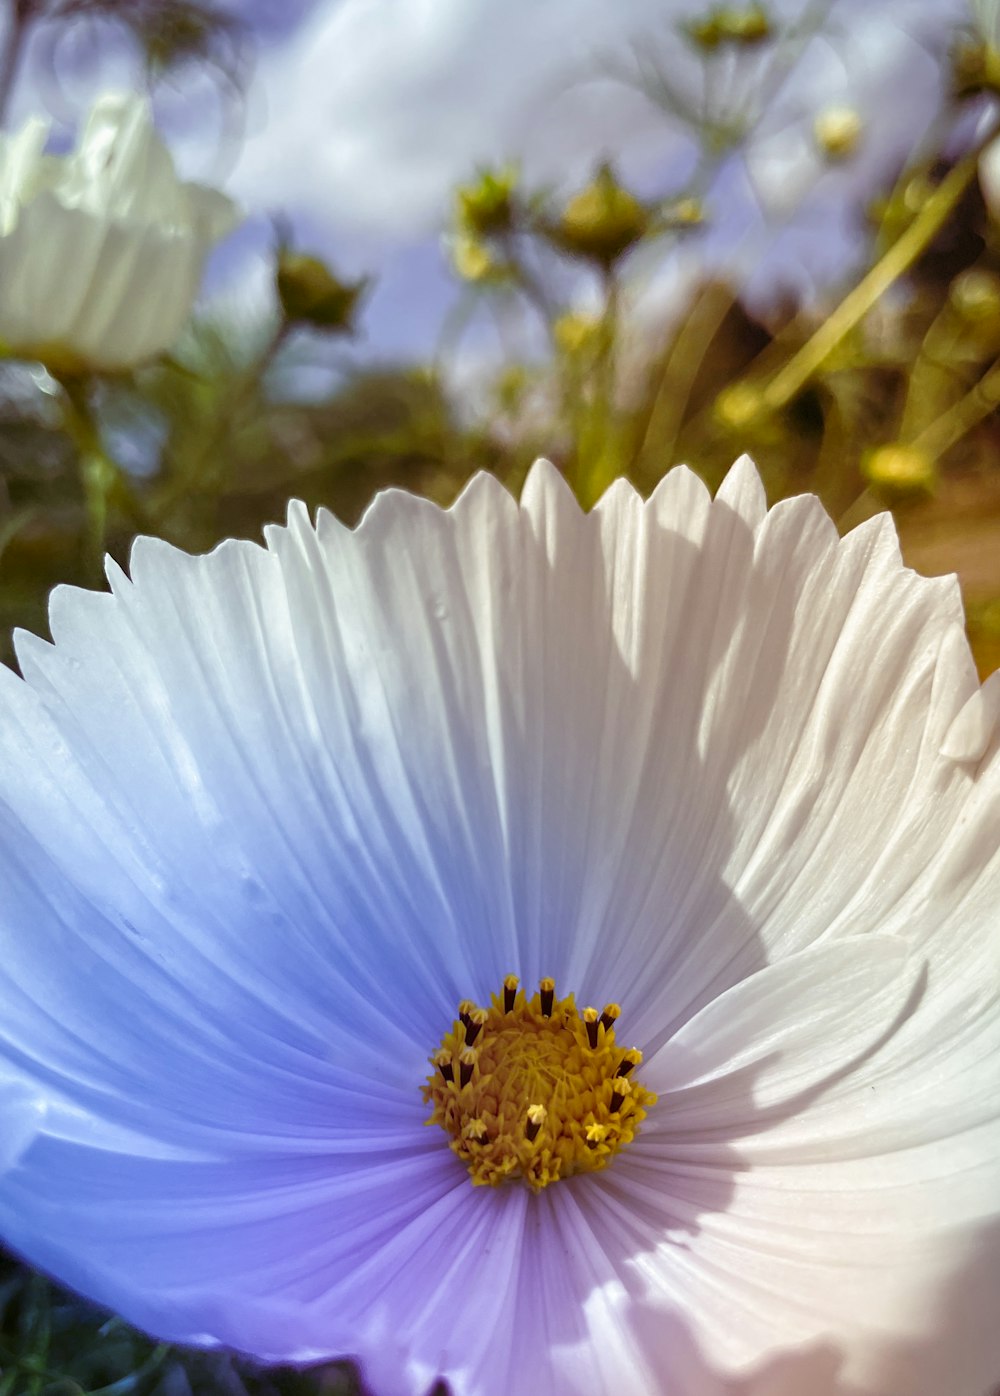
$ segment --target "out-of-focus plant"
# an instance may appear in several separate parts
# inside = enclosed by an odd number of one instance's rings
[[[689,264],[715,227],[714,173],[756,139],[768,95],[822,24],[828,5],[810,5],[790,20],[761,5],[715,6],[683,23],[676,41],[706,69],[706,99],[700,110],[652,49],[616,75],[643,88],[671,122],[683,121],[700,148],[684,178],[640,191],[607,160],[573,189],[531,188],[515,163],[482,168],[456,191],[447,249],[463,294],[445,329],[438,370],[355,370],[348,352],[363,317],[365,284],[345,281],[316,257],[283,244],[276,250],[276,320],[249,333],[196,324],[177,352],[126,373],[70,375],[38,345],[33,351],[51,370],[12,368],[4,432],[21,441],[0,484],[0,611],[39,627],[45,590],[57,580],[92,580],[103,547],[122,558],[135,531],[153,531],[192,548],[208,547],[227,532],[253,532],[295,492],[353,519],[380,485],[398,481],[448,499],[475,468],[487,466],[516,486],[534,450],[554,456],[586,504],[623,472],[645,490],[681,458],[715,481],[739,449],[755,450],[773,494],[814,487],[846,525],[889,503],[916,537],[962,473],[984,474],[1000,385],[1000,265],[996,227],[978,199],[976,173],[987,199],[995,126],[992,11],[984,1],[952,45],[950,97],[938,115],[934,131],[870,207],[870,263],[837,302],[778,302],[765,314],[748,312],[738,286],[719,276],[693,277],[668,314],[641,310],[639,291],[684,253]],[[526,359],[511,351],[492,388],[493,412],[470,413],[445,387],[466,326],[485,308],[509,344],[517,318],[543,331],[544,350]],[[806,125],[821,163],[849,170],[870,139],[865,118],[849,101],[822,103]],[[311,402],[284,389],[323,342],[336,349],[340,384]],[[970,103],[979,104],[978,142],[956,158]],[[740,71],[742,105],[715,82],[721,63]],[[146,10],[107,3],[123,20]],[[170,21],[187,33],[182,5]]]
[[[8,355],[37,360],[59,377],[128,370],[170,349],[191,312],[207,251],[237,222],[232,202],[214,189],[177,180],[168,151],[156,135],[147,103],[129,95],[105,95],[94,105],[73,155],[63,158],[43,153],[49,129],[46,121],[30,120],[15,137],[0,137],[3,206],[0,212],[0,343]]]
[[[525,192],[506,170],[485,173],[459,197],[459,210],[474,202],[471,191],[503,189],[502,217],[474,227],[478,259],[455,265],[480,301],[520,301],[545,320],[553,352],[521,366],[520,402],[542,395],[550,408],[544,431],[533,430],[534,412],[522,415],[524,448],[551,447],[585,503],[591,503],[615,476],[625,473],[647,490],[671,464],[684,458],[715,482],[739,449],[755,450],[774,494],[815,487],[847,526],[886,504],[897,509],[904,529],[919,535],[927,506],[982,457],[1000,394],[1000,314],[993,165],[1000,157],[995,6],[984,0],[952,47],[951,99],[937,115],[934,141],[925,141],[872,208],[871,262],[838,302],[778,307],[762,322],[742,310],[738,290],[718,281],[692,281],[686,311],[669,315],[662,331],[634,313],[635,272],[671,258],[680,235],[697,236],[713,219],[704,195],[719,160],[752,139],[762,109],[754,98],[739,113],[707,102],[697,113],[673,79],[642,55],[633,75],[673,121],[682,120],[701,140],[701,157],[685,186],[640,199],[607,164],[557,208],[546,191]],[[684,39],[710,63],[725,49],[756,64],[762,80],[784,71],[821,20],[824,6],[810,7],[784,28],[767,9],[753,5],[713,8],[683,24]],[[823,106],[813,120],[812,136],[819,154],[831,164],[849,164],[865,145],[865,123],[856,108],[844,104]],[[537,272],[553,254],[593,268],[597,295],[574,305],[581,281]],[[960,147],[970,101],[979,103],[976,140],[958,158],[939,154]],[[992,215],[977,201],[977,172]]]
[[[98,570],[104,549],[107,511],[112,493],[127,497],[130,485],[107,452],[92,413],[93,383],[100,374],[127,372],[165,352],[174,342],[191,311],[207,251],[237,221],[232,203],[216,190],[177,181],[169,154],[156,135],[147,103],[131,96],[107,95],[95,104],[74,154],[64,159],[44,153],[48,124],[32,120],[13,138],[0,138],[3,206],[0,216],[0,344],[9,357],[38,361],[62,387],[63,421],[77,448],[87,516],[86,547],[91,567]]]
[[[359,300],[367,282],[346,283],[339,280],[321,259],[315,256],[283,249],[278,256],[276,271],[276,286],[280,303],[285,319],[290,325],[299,324],[336,334],[351,334],[354,329]]]
[[[55,69],[55,48],[81,21],[94,20],[109,22],[133,37],[144,57],[150,76],[157,77],[191,63],[213,67],[232,87],[238,87],[245,65],[246,27],[237,14],[208,0],[9,0],[6,27],[0,47],[0,121],[5,116],[29,37],[37,33],[48,53],[49,68]]]

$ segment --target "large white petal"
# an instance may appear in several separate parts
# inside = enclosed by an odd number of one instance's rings
[[[53,1084],[64,1078],[95,1110],[189,1133],[202,1129],[328,1142],[350,1127],[353,1107],[365,1126],[390,1135],[420,1106],[418,1088],[439,1028],[434,1014],[391,974],[390,945],[366,938],[364,920],[342,921],[321,789],[295,745],[301,726],[266,676],[287,671],[287,617],[275,561],[256,548],[233,546],[209,561],[179,559],[170,549],[151,544],[136,551],[133,571],[152,580],[146,591],[121,580],[122,599],[64,591],[52,601],[55,648],[22,637],[21,662],[29,684],[2,673],[7,719],[0,731],[0,755],[6,774],[3,931],[7,1050],[28,1066],[37,1059]],[[224,571],[229,580],[208,597],[199,584],[207,566]],[[192,663],[184,678],[169,665],[174,635]],[[156,585],[162,565],[174,574],[172,586]]]
[[[585,517],[552,466],[534,468],[520,509],[495,481],[478,477],[449,512],[396,492],[380,497],[356,531],[296,508],[263,550],[237,543],[192,560],[157,542],[140,543],[111,597],[60,590],[52,604],[53,646],[21,638],[23,681],[0,673],[1,870],[10,889],[0,919],[5,1050],[23,1070],[89,1113],[94,1135],[82,1141],[56,1112],[0,1183],[0,1214],[26,1253],[124,1305],[151,1231],[141,1198],[222,1189],[210,1165],[259,1168],[261,1269],[236,1303],[186,1280],[184,1226],[166,1227],[161,1254],[186,1302],[175,1309],[137,1287],[132,1312],[163,1332],[200,1307],[214,1316],[203,1332],[277,1355],[317,1348],[332,1304],[363,1350],[408,1367],[410,1387],[444,1369],[461,1389],[487,1391],[485,1323],[458,1335],[448,1304],[486,1242],[509,1257],[514,1309],[477,1277],[470,1311],[539,1350],[551,1325],[551,1390],[574,1392],[599,1330],[610,1352],[628,1351],[611,1228],[654,1236],[674,1268],[666,1307],[715,1317],[684,1351],[692,1371],[701,1338],[745,1371],[768,1368],[763,1323],[782,1288],[752,1272],[730,1348],[721,1329],[737,1260],[753,1253],[728,1191],[690,1165],[700,1250],[675,1246],[636,1204],[635,1170],[655,1163],[656,1129],[591,1189],[573,1184],[538,1206],[515,1190],[481,1201],[438,1138],[441,1192],[394,1234],[378,1232],[379,1161],[419,1128],[419,1079],[458,998],[487,996],[505,973],[551,974],[586,1000],[624,1002],[624,1032],[651,1054],[723,1004],[798,952],[885,929],[921,949],[928,975],[925,998],[874,1058],[899,1103],[877,1148],[925,1168],[944,1207],[964,1148],[979,1172],[926,1264],[901,1242],[894,1254],[928,1294],[975,1243],[993,1160],[996,852],[998,772],[991,748],[973,768],[941,751],[976,687],[954,587],[907,573],[885,526],[866,526],[841,543],[815,501],[793,501],[766,514],[759,479],[744,460],[713,501],[689,472],[672,471],[647,504],[621,484]],[[870,1122],[851,1093],[824,1080],[817,1102],[746,1139],[728,1125],[753,1170],[792,1169],[792,1191],[837,1187],[821,1168],[872,1187]],[[373,1217],[374,1232],[317,1228],[316,1305],[301,1303],[295,1229],[266,1209],[277,1159],[306,1172],[325,1152]],[[92,1234],[66,1183],[91,1158],[95,1189],[107,1188],[123,1129],[150,1137],[127,1168],[134,1214],[92,1277],[85,1269]],[[779,1268],[802,1339],[832,1371],[822,1323],[794,1297],[802,1260],[793,1246]],[[336,1290],[326,1285],[342,1236],[353,1237],[356,1263]],[[839,1152],[830,1164],[810,1156],[823,1115]],[[48,1188],[74,1219],[61,1233],[38,1200]],[[871,1248],[845,1213],[844,1261]],[[846,1285],[823,1313],[837,1335],[848,1313]],[[927,1136],[924,1073],[935,1076],[935,1135]],[[575,1208],[601,1243],[572,1242]],[[636,1339],[633,1390],[642,1391],[642,1342]],[[563,1256],[569,1299],[553,1301]],[[886,1165],[901,1194],[910,1175]]]
[[[316,533],[301,513],[270,537],[272,557],[243,544],[191,561],[158,544],[140,545],[114,600],[61,591],[53,604],[54,647],[22,642],[27,691],[8,681],[16,724],[5,749],[12,814],[47,853],[12,852],[25,865],[62,868],[80,905],[65,943],[75,945],[88,903],[123,934],[130,955],[159,960],[194,1005],[226,988],[245,1036],[248,1022],[296,1022],[311,1044],[332,1019],[367,1039],[380,1026],[372,1054],[395,1082],[414,1081],[459,998],[486,996],[512,967],[528,978],[551,972],[587,999],[625,1002],[625,1031],[648,1048],[697,1007],[772,957],[822,934],[849,893],[829,824],[842,828],[853,880],[876,863],[892,821],[935,827],[923,803],[906,813],[913,754],[939,749],[899,734],[949,722],[970,686],[966,654],[949,661],[937,703],[919,701],[950,635],[952,596],[906,572],[872,529],[841,544],[813,501],[780,507],[767,516],[753,467],[741,462],[714,504],[686,471],[672,472],[647,505],[620,484],[587,519],[550,466],[533,471],[521,510],[493,480],[477,479],[450,513],[398,493],[381,497],[356,533],[322,516]],[[864,644],[884,597],[883,665],[866,664]],[[823,878],[809,902],[785,887]],[[848,929],[878,926],[878,909]],[[808,856],[826,838],[827,860]]]
[[[378,1347],[376,1324],[402,1335],[411,1312],[414,1332],[397,1345],[397,1383],[410,1354],[421,1347],[419,1314],[428,1304],[424,1275],[468,1264],[486,1233],[495,1229],[490,1210],[479,1207],[462,1167],[421,1128],[390,1150],[375,1143],[366,1153],[270,1154],[217,1158],[152,1143],[127,1134],[95,1141],[87,1119],[53,1107],[39,1134],[7,1172],[0,1195],[0,1227],[7,1243],[26,1252],[32,1261],[166,1340],[203,1345],[223,1344],[276,1359],[308,1360]]]
[[[791,501],[766,514],[759,482],[750,463],[740,462],[713,503],[685,471],[672,472],[646,505],[622,482],[585,518],[552,467],[535,467],[518,513],[492,481],[476,480],[449,515],[398,494],[381,498],[355,534],[322,517],[316,535],[304,519],[270,537],[299,607],[319,605],[326,618],[321,635],[302,644],[307,680],[338,749],[358,750],[361,784],[374,784],[412,823],[406,842],[421,840],[444,896],[456,991],[483,993],[513,964],[527,977],[552,972],[587,998],[624,1001],[639,1039],[661,1040],[710,998],[769,960],[830,933],[876,929],[893,910],[894,896],[950,825],[968,779],[940,754],[942,736],[975,687],[955,584],[922,580],[902,567],[890,524],[865,527],[841,543],[815,499]],[[877,627],[878,661],[869,655]]]
[[[816,1364],[805,1388],[817,1396],[842,1392],[934,1396],[944,1387],[958,1396],[981,1396],[1000,1371],[1000,1334],[983,1320],[982,1288],[995,1295],[1000,1278],[996,1201],[1000,1184],[1000,1123],[996,1113],[1000,1019],[996,994],[944,1044],[939,1041],[934,970],[896,938],[866,936],[815,947],[764,969],[707,1006],[643,1068],[643,1078],[662,1093],[637,1142],[592,1191],[589,1214],[606,1247],[615,1245],[621,1273],[634,1302],[621,1321],[635,1328],[642,1313],[685,1314],[690,1342],[733,1378],[755,1373],[753,1391],[781,1391],[783,1360],[766,1379],[761,1372],[773,1355],[813,1352]],[[638,1351],[654,1364],[671,1361],[668,1329],[648,1323]]]

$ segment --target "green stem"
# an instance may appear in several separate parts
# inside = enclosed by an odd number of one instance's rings
[[[141,1389],[148,1378],[157,1372],[173,1350],[169,1344],[158,1344],[139,1368],[121,1379],[92,1391],[89,1396],[130,1396]]]
[[[914,439],[911,446],[933,460],[937,460],[1000,404],[1000,360],[979,380],[979,382]]]
[[[885,507],[874,496],[867,488],[860,493],[846,510],[837,520],[838,531],[843,535],[873,516]]]
[[[762,407],[773,412],[780,410],[792,400],[812,377],[831,353],[860,322],[897,279],[907,271],[943,226],[976,174],[981,151],[997,136],[998,127],[994,125],[987,136],[947,174],[909,226],[863,279],[848,295],[800,350],[781,368],[762,393]]]
[[[84,499],[86,520],[83,545],[84,563],[88,577],[99,585],[103,575],[103,562],[106,551],[109,495],[120,479],[120,469],[105,451],[91,405],[86,381],[80,377],[67,376],[59,380],[64,392],[64,426],[77,448],[80,476]]]
[[[683,323],[659,361],[658,384],[650,389],[644,409],[636,416],[631,461],[637,469],[647,453],[655,447],[658,464],[663,469],[676,461],[679,441],[692,391],[707,354],[735,299],[734,293],[724,286],[712,284],[702,289],[693,300]]]
[[[615,373],[619,302],[619,284],[613,268],[609,267],[604,275],[604,306],[601,318],[596,359],[593,376],[593,392],[588,415],[590,428],[582,441],[576,483],[578,497],[584,508],[591,508],[617,474],[618,463],[615,451]]]
[[[543,282],[525,263],[523,258],[519,255],[515,240],[510,233],[506,233],[498,240],[507,266],[511,269],[516,287],[537,313],[544,326],[550,341],[553,341],[553,326],[556,318],[555,311]]]
[[[151,504],[151,515],[158,520],[163,519],[183,497],[193,493],[203,493],[224,483],[228,456],[225,439],[238,427],[247,403],[257,391],[267,371],[293,327],[289,320],[282,318],[253,362],[235,375],[215,405],[208,425],[197,446],[173,479],[166,482]]]

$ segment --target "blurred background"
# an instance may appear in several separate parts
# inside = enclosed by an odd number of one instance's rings
[[[397,484],[448,504],[476,470],[492,471],[516,493],[534,456],[550,456],[588,507],[621,474],[647,494],[671,465],[685,461],[714,488],[742,450],[756,457],[771,499],[814,490],[845,531],[884,507],[894,510],[906,561],[924,574],[959,573],[981,674],[1000,662],[1000,0],[794,0],[712,5],[704,0],[193,0],[6,0],[0,44],[0,257],[15,225],[11,133],[43,116],[50,153],[65,155],[100,92],[145,92],[180,175],[224,191],[239,205],[239,223],[206,257],[200,293],[182,332],[163,352],[117,368],[14,349],[0,359],[0,647],[11,664],[15,626],[46,634],[47,595],[60,582],[100,587],[104,552],[125,564],[134,535],[152,532],[194,552],[282,519],[290,496],[355,522],[377,490]],[[8,1258],[0,1267],[0,1394],[354,1392],[356,1378],[345,1365],[310,1374],[259,1373],[230,1359],[178,1355],[69,1300]]]
[[[134,533],[151,532],[198,551],[231,534],[255,538],[294,495],[355,521],[376,489],[398,483],[448,503],[475,470],[490,469],[516,490],[533,455],[549,454],[588,504],[620,473],[647,492],[673,463],[685,460],[713,486],[740,450],[755,454],[772,497],[814,489],[845,528],[886,504],[895,510],[908,562],[925,573],[959,571],[982,672],[1000,663],[1000,495],[994,403],[1000,396],[1000,252],[990,162],[1000,67],[992,0],[787,0],[722,6],[697,0],[407,0],[252,0],[240,5],[183,0],[8,0],[0,97],[7,131],[40,114],[50,122],[50,150],[67,151],[94,96],[107,89],[149,92],[159,129],[182,175],[223,189],[239,203],[242,222],[210,255],[195,313],[170,352],[125,372],[83,375],[69,396],[86,401],[91,430],[83,441],[60,374],[29,358],[0,361],[0,638],[8,661],[13,626],[45,631],[47,592],[61,580],[99,586],[102,550],[124,562]]]

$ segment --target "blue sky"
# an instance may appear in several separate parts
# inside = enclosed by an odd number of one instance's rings
[[[637,184],[649,190],[670,190],[692,159],[690,136],[641,94],[607,74],[631,63],[634,49],[650,54],[677,85],[692,94],[700,87],[700,67],[676,34],[679,20],[704,6],[668,0],[421,0],[319,0],[298,26],[263,53],[252,93],[250,134],[232,179],[248,205],[269,196],[293,211],[317,243],[334,248],[349,270],[380,265],[383,279],[369,307],[369,327],[376,343],[424,344],[452,292],[436,246],[452,187],[482,160],[519,159],[529,180],[570,187],[603,155],[616,155]],[[763,120],[748,163],[731,161],[711,200],[705,256],[748,279],[758,300],[785,284],[801,290],[832,280],[855,255],[858,198],[878,184],[930,119],[939,97],[940,64],[952,23],[964,16],[964,6],[949,0],[835,0],[823,32],[805,48]],[[842,103],[857,107],[867,129],[856,161],[826,173],[816,157],[811,127],[817,110]],[[754,54],[715,73],[716,88],[752,93],[760,58]],[[805,12],[800,0],[777,6],[789,18]],[[665,282],[691,273],[686,264],[663,270]]]
[[[483,161],[516,157],[530,181],[569,189],[603,156],[614,156],[639,188],[666,193],[692,163],[691,136],[638,91],[609,73],[634,69],[636,52],[656,63],[674,85],[693,97],[700,91],[701,69],[677,34],[679,20],[706,7],[683,0],[368,0],[252,0],[237,7],[256,32],[256,59],[243,103],[227,107],[206,79],[164,87],[157,96],[160,116],[186,173],[225,185],[246,207],[249,221],[213,272],[212,284],[263,286],[258,261],[270,238],[268,215],[281,212],[291,219],[301,244],[330,256],[345,273],[374,272],[378,279],[364,319],[368,352],[386,356],[427,352],[456,293],[439,246],[454,185]],[[702,263],[727,267],[764,302],[786,285],[801,291],[830,283],[857,253],[856,209],[920,133],[938,104],[941,56],[952,24],[967,14],[962,0],[832,0],[823,33],[806,46],[782,84],[774,83],[747,160],[731,159],[709,197],[709,230],[697,251],[646,274],[670,301]],[[65,46],[58,85],[32,62],[16,101],[16,116],[43,105],[69,123],[95,88],[135,81],[134,63],[100,29]],[[866,126],[857,160],[832,171],[817,161],[811,127],[817,111],[841,103],[857,108]],[[761,58],[753,54],[716,63],[712,91],[745,112],[758,99]],[[806,11],[805,0],[777,0],[772,8],[788,19]]]

